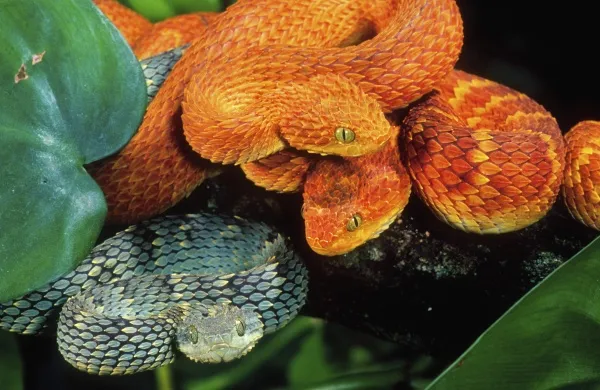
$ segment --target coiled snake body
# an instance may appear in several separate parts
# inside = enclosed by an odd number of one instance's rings
[[[265,224],[222,215],[195,214],[179,216],[168,216],[151,219],[125,229],[97,246],[75,270],[50,284],[19,299],[0,304],[0,329],[25,334],[37,334],[49,328],[49,321],[60,310],[57,335],[59,350],[68,362],[79,369],[94,374],[128,374],[154,368],[171,362],[175,356],[174,343],[189,358],[202,362],[228,361],[246,354],[262,336],[280,328],[295,317],[304,304],[308,286],[307,270],[282,236]]]
[[[110,221],[132,221],[164,211],[192,190],[222,164],[239,164],[248,178],[266,189],[281,192],[302,191],[306,241],[315,252],[330,256],[347,253],[385,230],[404,209],[412,191],[417,194],[440,219],[457,229],[476,234],[503,233],[521,229],[540,220],[554,204],[561,192],[572,215],[590,227],[600,227],[599,122],[586,121],[564,136],[552,114],[525,95],[500,84],[454,69],[463,43],[462,18],[454,0],[319,1],[315,0],[240,0],[220,14],[211,15],[150,106],[137,134],[123,151],[90,170],[107,195]],[[388,114],[407,106],[411,113],[404,121],[390,123]],[[131,27],[132,17],[125,24],[114,18],[124,31]],[[135,49],[140,39],[131,39]]]

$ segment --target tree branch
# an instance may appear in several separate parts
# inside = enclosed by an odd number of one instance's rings
[[[596,233],[573,220],[559,200],[550,213],[539,222],[521,231],[507,234],[478,236],[453,229],[441,222],[413,195],[407,207],[398,220],[378,238],[344,256],[326,257],[317,255],[306,245],[300,212],[302,201],[301,194],[278,194],[258,188],[246,179],[238,168],[233,168],[204,184],[185,201],[167,212],[172,213],[206,210],[231,213],[272,223],[289,235],[296,249],[306,261],[310,272],[309,301],[302,313],[318,317],[401,343],[413,351],[451,359],[462,351],[526,292],[563,262],[575,254],[595,237]]]

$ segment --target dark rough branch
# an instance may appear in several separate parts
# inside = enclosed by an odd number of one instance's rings
[[[229,213],[264,221],[278,227],[290,237],[295,247],[307,263],[310,272],[309,301],[301,314],[319,317],[405,345],[407,354],[430,354],[439,362],[450,363],[531,287],[593,239],[597,233],[585,228],[571,218],[559,201],[548,216],[538,223],[520,232],[502,235],[476,236],[455,230],[440,222],[414,195],[398,221],[379,237],[345,256],[331,257],[318,256],[308,248],[304,240],[303,221],[300,213],[302,201],[301,194],[282,195],[266,191],[255,186],[245,178],[240,169],[231,167],[219,176],[206,182],[187,199],[170,210],[169,214],[196,212],[202,210]],[[89,376],[74,370],[62,371],[66,366],[59,354],[54,336],[36,338],[18,337],[25,371],[37,373],[27,376],[26,387],[30,389],[46,388],[48,381],[62,385],[89,386]],[[153,372],[147,372],[125,380],[131,380],[145,388],[153,388]],[[101,388],[116,384],[119,378],[94,378]],[[106,228],[99,240],[111,235],[123,226]]]
[[[230,168],[221,175],[205,183],[186,200],[168,212],[173,213],[206,210],[227,212],[272,223],[290,236],[295,246],[309,266],[311,279],[309,302],[302,313],[322,318],[377,335],[404,345],[411,351],[449,357],[456,356],[527,291],[564,261],[575,254],[595,237],[596,233],[573,220],[559,200],[548,216],[536,224],[519,232],[500,235],[477,236],[452,229],[434,217],[415,194],[399,219],[380,237],[344,256],[326,257],[317,255],[309,249],[304,240],[303,222],[301,214],[302,194],[280,194],[269,192],[255,186],[245,178],[238,168]]]

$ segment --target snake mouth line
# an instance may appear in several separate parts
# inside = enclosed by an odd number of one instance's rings
[[[218,350],[228,348],[228,345],[225,343],[220,343],[215,345],[210,349],[213,350]]]

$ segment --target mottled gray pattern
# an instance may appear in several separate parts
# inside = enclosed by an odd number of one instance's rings
[[[169,363],[173,357],[173,336],[179,320],[177,307],[203,306],[209,308],[217,304],[230,304],[260,316],[266,334],[273,332],[295,317],[306,300],[308,281],[307,270],[284,238],[265,224],[222,215],[204,214],[158,217],[127,228],[95,247],[87,258],[73,271],[50,284],[21,298],[0,305],[0,328],[18,333],[33,334],[43,331],[48,325],[48,318],[56,313],[67,299],[72,297],[61,311],[58,327],[59,348],[64,357],[78,368],[94,373],[107,374],[129,373]]]

